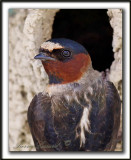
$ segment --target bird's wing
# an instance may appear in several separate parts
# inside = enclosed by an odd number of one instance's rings
[[[91,107],[89,116],[90,126],[90,134],[88,131],[86,134],[86,139],[85,148],[87,148],[87,150],[106,150],[110,151],[114,150],[117,142],[117,136],[120,123],[120,106],[121,108],[120,99],[118,93],[113,83],[107,81],[105,85],[99,90],[100,89],[96,87],[95,86],[93,95],[89,96],[91,101]]]
[[[120,121],[121,107],[121,102],[118,92],[113,83],[108,81],[107,83],[106,90],[106,101],[107,111],[107,115],[108,113],[110,114],[112,108],[112,111],[113,125],[112,132],[110,142],[110,144],[109,142],[105,149],[107,151],[113,151],[115,148],[118,141],[117,139],[118,135],[118,133],[120,125]],[[112,121],[111,119],[108,120]],[[108,119],[108,116],[107,117]]]
[[[54,151],[54,147],[56,147],[58,146],[54,146],[53,141],[52,144],[49,144],[47,140],[48,134],[49,131],[52,135],[48,138],[54,138],[55,141],[57,136],[51,125],[52,125],[52,121],[51,104],[51,100],[49,96],[45,94],[45,95],[42,93],[37,94],[39,95],[35,95],[35,96],[30,104],[30,105],[28,109],[28,121],[30,128],[31,133],[34,141],[35,147],[37,151]]]

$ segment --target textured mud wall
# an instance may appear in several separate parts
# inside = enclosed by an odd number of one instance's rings
[[[47,40],[47,39],[51,38],[52,29],[52,25],[54,21],[54,17],[58,9],[34,9],[28,10],[22,9],[20,10],[15,10],[15,15],[11,14],[9,21],[9,151],[27,151],[31,150],[31,151],[35,150],[33,146],[33,141],[29,129],[27,121],[27,110],[30,102],[35,94],[39,92],[44,90],[44,88],[48,81],[48,79],[43,68],[39,62],[33,60],[33,58],[38,52],[39,47],[42,42]],[[108,14],[110,18],[110,22],[112,27],[114,31],[113,38],[113,50],[115,54],[115,60],[111,66],[110,79],[114,82],[120,93],[121,93],[122,71],[121,65],[122,63],[122,32],[121,28],[122,14],[121,10],[108,9]],[[120,142],[116,150],[121,150],[121,146]]]
[[[110,23],[113,29],[113,41],[112,43],[114,55],[115,60],[114,61],[112,64],[110,71],[110,77],[109,75],[110,80],[114,83],[118,90],[122,100],[122,87],[121,89],[122,85],[122,10],[118,9],[109,9],[107,13],[110,18]]]
[[[111,66],[109,78],[110,78],[110,82],[111,80],[115,85],[116,86],[120,96],[120,97],[122,101],[122,10],[120,9],[109,9],[107,13],[110,19],[110,23],[113,29],[113,41],[112,43],[114,55],[115,60],[113,62]],[[117,145],[116,151],[121,151],[122,149],[122,110],[121,113],[121,122],[119,132],[119,143]]]

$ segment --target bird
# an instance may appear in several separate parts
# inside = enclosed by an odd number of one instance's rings
[[[51,152],[80,151],[90,152],[93,151],[114,151],[116,147],[117,141],[118,132],[120,125],[121,101],[117,90],[113,83],[104,77],[102,73],[98,71],[93,69],[91,59],[89,54],[85,47],[76,41],[65,38],[52,38],[42,43],[40,47],[39,52],[34,58],[35,60],[39,60],[44,68],[49,78],[49,82],[46,88],[41,92],[36,94],[32,100],[29,106],[27,115],[29,126],[32,136],[36,150],[36,151]]]

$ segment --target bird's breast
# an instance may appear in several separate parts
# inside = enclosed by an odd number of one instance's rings
[[[64,96],[60,96],[58,99],[55,95],[53,99],[52,98],[53,108],[52,108],[54,115],[54,125],[55,129],[59,134],[61,138],[61,139],[68,140],[72,141],[75,145],[76,141],[78,144],[77,144],[80,148],[85,142],[85,131],[88,132],[90,132],[90,123],[89,116],[91,108],[91,101],[90,101],[85,93],[78,93],[76,94],[71,95],[69,94],[65,94]]]

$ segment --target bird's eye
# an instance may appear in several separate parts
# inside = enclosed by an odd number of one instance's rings
[[[62,56],[65,57],[70,57],[71,56],[71,52],[68,50],[63,50],[62,52]]]

